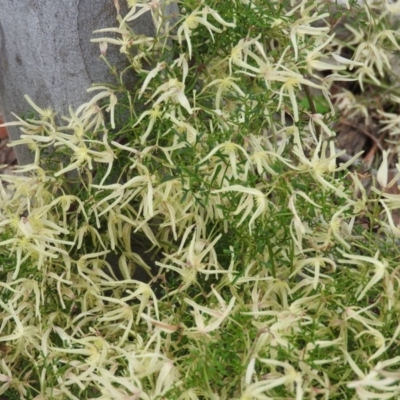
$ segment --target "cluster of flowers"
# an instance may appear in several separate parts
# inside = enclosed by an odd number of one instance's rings
[[[361,399],[394,398],[400,396],[400,374],[392,369],[400,362],[397,352],[399,280],[396,256],[387,238],[400,236],[400,230],[393,220],[392,210],[399,207],[399,197],[375,190],[369,198],[357,174],[348,171],[360,154],[339,166],[330,123],[335,114],[330,87],[338,81],[358,80],[362,89],[367,79],[379,84],[390,66],[387,48],[399,49],[394,30],[382,29],[385,13],[375,14],[379,4],[342,8],[342,14],[355,12],[372,26],[370,34],[345,25],[353,39],[345,44],[336,39],[331,28],[339,21],[324,2],[306,0],[290,5],[246,0],[225,2],[181,2],[181,17],[164,13],[165,1],[130,1],[130,12],[119,19],[120,27],[101,31],[120,35],[120,39],[98,38],[103,58],[109,45],[118,45],[138,75],[137,92],[105,85],[88,89],[98,94],[64,118],[65,126],[57,125],[54,111],[40,108],[27,97],[38,118],[11,122],[23,132],[17,143],[28,145],[35,154],[34,164],[18,168],[15,176],[2,175],[0,189],[1,268],[0,295],[0,393],[16,393],[23,399],[157,399],[161,398],[198,399],[347,398],[355,394]],[[147,239],[150,253],[159,249],[158,274],[145,283],[132,278],[135,267],[149,268],[131,243],[137,232]],[[129,25],[146,12],[150,12],[157,30],[155,37],[137,36]],[[337,107],[368,116],[368,109],[356,105],[347,91],[337,96]],[[387,180],[388,156],[385,151],[377,178],[382,187],[392,187],[398,179]],[[380,226],[376,238],[360,233],[361,219],[368,217]],[[383,128],[397,134],[399,115],[382,111]],[[118,279],[106,255],[118,253],[118,267],[123,279]],[[325,116],[313,111],[318,100],[329,105]],[[345,45],[355,48],[352,60],[342,56]],[[299,104],[301,97],[308,97],[309,109]],[[118,124],[120,113],[128,122],[122,127]],[[387,218],[378,222],[379,208]],[[377,240],[383,231],[387,239]]]

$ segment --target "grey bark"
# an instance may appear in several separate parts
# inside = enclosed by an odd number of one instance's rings
[[[30,109],[23,96],[28,94],[39,107],[54,109],[57,113],[67,115],[69,106],[76,107],[87,101],[91,96],[85,91],[94,83],[115,83],[105,63],[100,58],[99,44],[89,42],[94,37],[93,30],[118,26],[116,19],[117,13],[113,0],[0,0],[0,95],[2,99],[5,120],[13,120],[11,112],[20,115],[26,115]],[[136,34],[154,35],[154,27],[150,12],[135,20],[132,26]],[[119,47],[110,45],[107,51],[107,59],[120,70],[126,67],[126,57],[119,52]],[[25,146],[17,146],[15,150],[20,164],[33,162],[33,156]],[[11,141],[19,138],[20,133],[15,127],[9,127]],[[178,10],[175,3],[167,7],[168,12],[177,14]],[[126,9],[125,0],[119,0],[122,15]]]

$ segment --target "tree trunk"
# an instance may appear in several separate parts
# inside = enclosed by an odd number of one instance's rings
[[[0,0],[0,95],[2,99],[5,120],[13,120],[11,112],[20,116],[27,115],[31,108],[23,97],[27,93],[40,108],[51,108],[58,113],[68,115],[68,106],[76,107],[88,100],[90,96],[85,90],[93,83],[115,83],[105,63],[99,59],[100,52],[98,43],[91,43],[90,39],[97,36],[92,32],[98,29],[118,26],[115,4],[119,0],[28,0],[24,1]],[[136,34],[154,35],[154,25],[149,11],[134,21],[133,28]],[[107,59],[120,70],[125,69],[127,61],[124,55],[119,52],[119,47],[110,45],[107,51]],[[17,146],[15,150],[20,164],[33,162],[33,155],[26,146]],[[15,127],[9,127],[11,141],[19,138],[20,133]],[[176,3],[167,7],[169,13],[178,13]],[[125,0],[121,6],[121,14],[125,15],[126,7]]]

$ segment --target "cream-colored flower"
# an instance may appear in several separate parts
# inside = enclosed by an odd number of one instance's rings
[[[130,48],[135,45],[135,46],[146,44],[150,45],[154,42],[154,38],[150,37],[144,36],[135,37],[127,27],[122,23],[119,28],[110,28],[100,29],[93,32],[96,33],[106,33],[108,32],[114,35],[118,33],[121,37],[121,39],[116,39],[113,37],[108,37],[92,38],[90,41],[94,43],[98,43],[103,46],[108,43],[115,45],[120,46],[120,52],[124,54],[130,55]]]
[[[193,114],[193,110],[188,99],[185,94],[185,83],[181,82],[174,78],[165,83],[158,87],[150,99],[153,99],[162,92],[163,92],[152,105],[155,107],[159,104],[165,102],[170,99],[173,103],[177,103],[181,105],[189,114]]]
[[[212,149],[210,153],[199,162],[200,165],[214,156],[218,152],[220,151],[224,153],[229,157],[230,167],[231,167],[233,176],[237,179],[238,177],[237,165],[238,161],[237,157],[236,152],[241,153],[248,161],[249,157],[248,154],[243,148],[243,147],[237,144],[230,141],[219,144],[213,149]]]
[[[96,94],[89,102],[85,104],[86,110],[90,110],[94,104],[95,105],[99,101],[106,98],[109,98],[109,105],[106,107],[106,111],[110,113],[110,120],[112,129],[115,129],[115,118],[114,120],[115,107],[118,102],[118,100],[113,90],[107,87],[103,86],[97,86],[87,89],[87,92],[90,92],[98,90],[102,90],[101,92]]]
[[[324,18],[329,17],[329,14],[327,13],[319,15],[316,13],[312,16],[307,14],[316,6],[312,5],[304,10],[301,17],[296,19],[294,23],[292,24],[290,32],[290,40],[291,40],[294,52],[294,59],[297,60],[299,52],[298,47],[298,41],[304,41],[305,35],[314,36],[323,36],[329,31],[329,27],[325,26],[320,27],[316,26],[312,26],[312,23],[316,21],[321,20]],[[290,16],[294,14],[298,7],[296,7],[292,10],[285,16]]]
[[[193,58],[192,57],[192,46],[190,38],[192,31],[196,29],[200,24],[206,27],[210,34],[212,39],[214,40],[213,32],[221,33],[222,29],[216,27],[207,21],[207,16],[212,15],[216,21],[225,27],[235,27],[235,23],[230,23],[223,20],[219,14],[214,10],[209,7],[205,7],[202,9],[196,8],[192,13],[184,17],[184,22],[180,26],[177,33],[179,43],[181,44],[183,40],[183,36],[185,38],[188,46],[188,51],[189,59]]]
[[[196,143],[199,133],[197,129],[192,125],[187,122],[180,120],[176,118],[172,115],[168,113],[168,118],[175,124],[177,131],[183,134],[185,134],[186,138],[186,140],[189,144],[193,145]]]
[[[165,62],[158,62],[155,68],[148,72],[146,77],[139,92],[138,93],[138,98],[140,98],[143,94],[147,88],[151,80],[155,78],[160,72],[160,71],[164,70],[166,66],[167,66]]]
[[[54,124],[54,121],[55,113],[52,109],[48,108],[49,109],[43,109],[36,105],[31,98],[27,95],[23,96],[30,105],[39,115],[41,120],[45,122],[49,122],[50,124]]]
[[[230,300],[228,305],[219,293],[212,287],[212,292],[217,299],[219,304],[218,308],[210,309],[212,308],[205,307],[198,304],[189,298],[186,298],[183,300],[193,308],[193,314],[195,318],[196,327],[188,329],[199,334],[207,334],[219,328],[220,326],[228,317],[235,304],[236,299],[233,296]],[[207,322],[204,317],[206,315],[212,316]]]
[[[393,373],[392,365],[398,365],[400,361],[400,357],[398,356],[378,363],[367,372],[363,372],[353,359],[349,353],[345,351],[345,357],[349,365],[359,378],[348,383],[347,387],[354,389],[356,391],[358,398],[367,400],[372,399],[394,399],[400,395],[400,389],[398,384],[400,380],[400,372],[395,372]],[[387,367],[392,367],[387,369],[384,369]]]
[[[385,275],[388,274],[388,264],[387,260],[383,258],[380,261],[379,256],[379,252],[376,253],[374,257],[370,257],[366,256],[349,254],[342,251],[342,255],[346,258],[338,261],[341,263],[358,265],[362,266],[366,264],[373,264],[375,273],[369,282],[368,282],[361,291],[362,286],[360,286],[359,291],[360,292],[357,298],[358,301],[362,299],[371,288],[377,283],[384,278]]]
[[[224,92],[228,92],[232,89],[237,93],[235,94],[240,96],[245,97],[245,94],[235,82],[236,79],[230,76],[220,79],[216,79],[211,82],[204,87],[203,91],[207,88],[214,85],[218,86],[218,87],[215,99],[215,107],[217,110],[221,109],[221,97]]]
[[[252,214],[249,222],[249,230],[251,234],[251,232],[256,219],[260,217],[267,210],[269,202],[266,197],[266,195],[259,190],[254,188],[247,187],[240,185],[231,185],[218,190],[213,191],[212,193],[219,193],[231,191],[236,192],[242,193],[244,194],[241,199],[237,209],[233,215],[238,215],[244,210],[242,217],[238,224],[239,227],[247,217]],[[252,213],[254,205],[257,209]]]
[[[272,399],[272,397],[266,396],[270,390],[280,386],[284,386],[299,400],[303,398],[303,390],[302,385],[303,381],[302,374],[294,369],[288,362],[283,362],[271,359],[260,358],[254,359],[252,358],[248,364],[246,372],[246,378],[244,387],[241,394],[240,400],[254,399],[267,400]],[[258,379],[252,384],[253,377],[256,373],[255,361],[257,361],[265,367],[270,367],[273,371],[263,379]],[[277,372],[275,368],[281,368],[283,372]]]
[[[377,176],[376,177],[378,182],[380,186],[384,189],[387,187],[388,181],[388,172],[389,174],[388,167],[388,158],[389,150],[383,150],[382,153],[382,162],[377,172]]]

